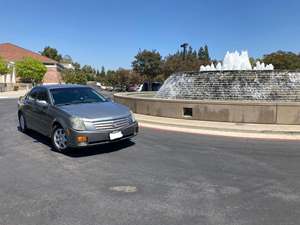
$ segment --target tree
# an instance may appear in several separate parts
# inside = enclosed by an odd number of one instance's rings
[[[209,54],[208,46],[206,44],[204,47],[200,47],[198,51],[198,56],[199,60],[205,61],[207,64],[211,61]]]
[[[125,69],[121,68],[117,69],[119,70],[107,70],[106,75],[97,77],[97,81],[102,83],[102,84],[115,87],[119,87],[121,89],[125,90],[130,84],[134,85],[135,84],[139,84],[144,81],[144,78],[138,73],[132,70]]]
[[[131,70],[129,76],[129,84],[135,85],[133,84],[139,84],[143,83],[145,78],[141,76],[140,75],[140,74],[135,71]],[[153,78],[156,79],[156,78],[157,77]]]
[[[118,83],[116,77],[116,71],[112,70],[107,70],[106,75],[104,79],[102,79],[102,82],[106,85],[112,86],[116,86]]]
[[[164,77],[166,78],[172,74],[172,73],[186,71],[198,71],[200,67],[203,63],[199,60],[197,56],[191,55],[187,55],[186,59],[184,60],[181,59],[183,58],[179,55],[181,54],[173,54],[175,55],[170,55],[165,58],[164,63],[162,68],[163,70]]]
[[[77,62],[73,62],[72,65],[73,65],[75,70],[80,70],[81,69],[81,65]]]
[[[101,69],[100,75],[101,77],[105,77],[105,75],[106,75],[104,66],[102,66]]]
[[[82,73],[84,73],[86,76],[89,82],[90,81],[94,81],[96,77],[96,71],[92,66],[88,65],[84,65],[81,69]]]
[[[292,52],[278,51],[273,53],[272,53],[264,56],[262,60],[264,63],[269,64],[273,64],[275,69],[286,70],[293,70],[300,69],[300,57],[299,53],[298,55]]]
[[[58,62],[60,62],[62,59],[62,57],[60,53],[59,55],[57,49],[53,48],[49,47],[51,46],[46,46],[43,50],[41,53],[40,51],[41,55],[42,55],[52,59]]]
[[[201,60],[205,60],[205,52],[203,47],[200,47],[198,51],[198,58]]]
[[[204,56],[205,56],[204,60],[209,61],[211,60],[209,54],[208,46],[206,44],[204,47]]]
[[[27,57],[20,61],[16,62],[16,72],[19,77],[26,80],[30,80],[32,84],[33,83],[39,83],[41,82],[43,78],[45,73],[46,73],[47,69],[44,64],[37,60],[29,57]]]
[[[193,53],[193,49],[190,45],[188,51],[187,55],[192,55]]]
[[[119,86],[122,90],[126,90],[126,87],[129,85],[130,81],[130,71],[122,68],[120,68],[116,71],[115,76],[116,76],[115,79],[116,82],[115,82],[117,86]]]
[[[86,84],[88,79],[87,78],[86,74],[79,70],[68,69],[64,69],[62,72],[62,76],[63,80],[67,83],[78,84]]]
[[[104,66],[101,67],[101,73],[98,69],[96,72],[96,80],[100,82],[104,82],[105,78],[106,78],[106,74]]]
[[[258,60],[252,57],[250,57],[249,60],[252,67],[255,67],[256,65],[256,63]]]
[[[139,84],[142,82],[143,78],[139,74],[134,71],[126,69],[120,68],[115,72],[115,85],[119,86],[122,90],[126,90],[126,88],[130,85],[134,85]]]
[[[151,86],[153,80],[156,76],[160,74],[161,70],[162,60],[160,53],[155,50],[152,51],[144,50],[138,53],[135,57],[135,59],[132,63],[133,70],[143,76],[146,76],[150,86]]]
[[[93,70],[92,66],[88,65],[84,65],[81,69],[84,73],[89,74],[93,74],[94,72],[94,68]]]
[[[72,64],[73,62],[72,57],[69,55],[64,55],[60,61],[61,63]]]
[[[9,73],[9,69],[7,64],[0,56],[0,75],[4,75]]]

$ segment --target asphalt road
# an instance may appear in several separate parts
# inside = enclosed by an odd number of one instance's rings
[[[96,147],[84,150],[78,150],[65,155],[52,151],[49,140],[36,133],[29,135],[17,131],[16,100],[0,100],[0,225],[39,225],[43,224],[90,225],[100,224],[105,225],[165,225],[169,224],[188,225],[202,224],[259,225],[265,224],[278,225],[300,224],[300,155],[299,142],[237,139],[187,134],[149,129],[141,129],[140,135],[131,142]]]

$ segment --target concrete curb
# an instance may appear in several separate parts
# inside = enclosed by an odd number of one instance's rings
[[[255,130],[254,128],[250,129],[245,128],[241,129],[237,127],[233,128],[223,127],[221,122],[219,126],[212,127],[210,126],[198,126],[200,125],[195,126],[190,124],[174,124],[174,122],[170,123],[163,121],[158,117],[156,122],[154,117],[151,117],[151,120],[149,119],[138,118],[142,116],[137,114],[137,119],[141,127],[170,131],[196,134],[209,135],[221,136],[234,137],[244,138],[265,139],[269,139],[292,140],[300,140],[300,129],[288,130],[272,130],[269,128],[264,130],[260,129]],[[261,127],[267,126],[269,125],[261,124]],[[231,125],[234,126],[239,126],[237,125]],[[145,117],[144,115],[141,117]],[[191,123],[194,121],[190,121]]]
[[[11,99],[18,99],[20,97],[12,97],[0,96],[0,100]]]
[[[177,128],[199,129],[202,130],[219,131],[226,132],[230,132],[249,133],[253,133],[258,134],[256,133],[267,134],[276,134],[295,135],[299,135],[300,137],[300,130],[298,131],[291,131],[265,130],[260,130],[254,131],[256,130],[248,130],[235,128],[231,129],[229,128],[215,127],[215,128],[203,126],[199,127],[201,126],[184,125],[178,124],[178,125],[162,123],[153,121],[153,122],[146,121],[142,120],[139,120],[139,123],[144,124],[156,124],[161,126],[165,126]]]
[[[300,135],[277,134],[256,133],[235,132],[225,131],[216,131],[200,129],[185,128],[181,128],[169,126],[164,126],[147,123],[140,122],[139,125],[142,127],[161,130],[169,131],[174,132],[186,133],[203,135],[216,136],[230,137],[237,138],[258,139],[282,140],[300,141]]]

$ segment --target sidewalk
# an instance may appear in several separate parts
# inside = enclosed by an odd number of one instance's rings
[[[173,131],[190,133],[199,134],[214,135],[223,136],[238,137],[251,138],[274,139],[293,140],[300,140],[300,125],[285,125],[263,124],[232,123],[222,122],[201,121],[193,120],[177,119],[144,115],[139,114],[135,114],[137,120],[142,127],[146,127],[159,129]]]
[[[29,91],[25,90],[20,90],[18,91],[12,91],[4,92],[0,92],[0,99],[14,99],[14,98],[16,99],[20,97],[21,96],[23,96]]]

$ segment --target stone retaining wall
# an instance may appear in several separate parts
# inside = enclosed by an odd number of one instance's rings
[[[245,123],[279,124],[300,125],[300,103],[276,102],[265,102],[243,101],[224,101],[188,100],[176,100],[162,99],[150,97],[146,95],[155,95],[150,93],[119,93],[114,95],[114,101],[126,105],[135,113],[155,116],[185,119],[200,120],[224,122]]]

